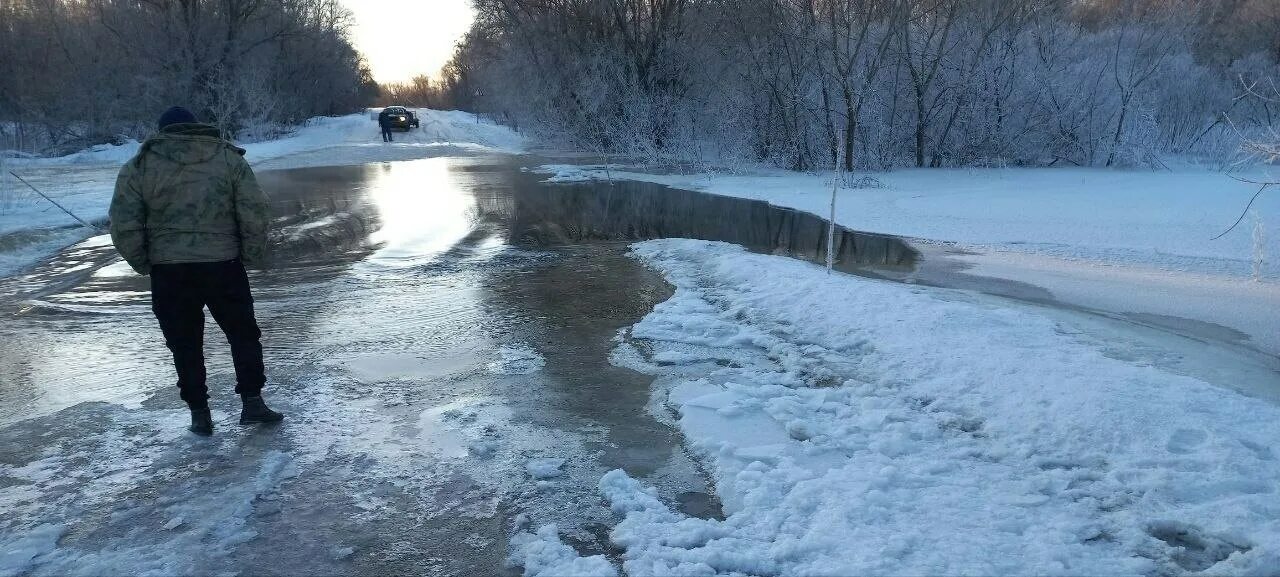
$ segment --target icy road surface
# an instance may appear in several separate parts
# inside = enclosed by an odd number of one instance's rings
[[[510,189],[522,174],[498,159],[438,159],[363,166],[262,173],[277,214],[275,268],[253,276],[271,382],[266,395],[288,418],[279,428],[240,427],[228,352],[215,327],[205,336],[216,430],[210,441],[189,435],[162,339],[149,309],[147,282],[114,260],[106,238],[89,239],[29,273],[0,283],[0,575],[353,574],[495,575],[507,571],[508,539],[520,525],[558,521],[562,540],[587,555],[604,552],[613,519],[594,488],[603,473],[620,466],[666,488],[670,503],[707,504],[705,480],[682,450],[677,432],[645,415],[650,378],[608,363],[612,336],[670,295],[669,285],[625,255],[625,243],[534,251],[509,246]]]

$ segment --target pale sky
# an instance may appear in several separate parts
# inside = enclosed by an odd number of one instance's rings
[[[381,83],[405,81],[418,74],[435,76],[452,55],[455,44],[469,28],[474,17],[470,0],[341,0],[354,14],[356,22],[353,32],[354,45],[365,57],[371,68],[375,79]]]

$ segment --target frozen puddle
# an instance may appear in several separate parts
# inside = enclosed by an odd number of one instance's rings
[[[341,360],[333,360],[329,365],[344,369],[357,379],[367,383],[374,383],[398,379],[425,379],[445,376],[468,369],[474,364],[475,359],[468,355],[431,358],[405,353],[372,353]]]
[[[432,408],[422,413],[418,421],[419,437],[422,442],[434,448],[434,452],[445,458],[461,458],[468,455],[468,443],[455,429],[451,428],[442,415],[447,409],[439,408]],[[491,453],[491,449],[485,451]]]
[[[489,372],[500,375],[525,375],[534,373],[541,370],[545,365],[545,358],[535,350],[528,345],[523,343],[511,345],[503,345],[498,350],[499,359],[487,365]]]

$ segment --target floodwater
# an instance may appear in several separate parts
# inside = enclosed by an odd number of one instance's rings
[[[0,547],[31,549],[31,574],[199,573],[491,575],[514,571],[504,565],[511,532],[555,520],[565,541],[585,554],[611,554],[606,533],[614,521],[594,489],[601,474],[616,467],[659,488],[664,499],[693,516],[720,515],[705,476],[685,453],[677,432],[646,413],[652,378],[608,363],[617,335],[671,295],[664,280],[626,256],[627,240],[679,236],[736,242],[756,250],[824,261],[826,226],[816,217],[760,203],[630,184],[544,185],[507,157],[478,157],[262,172],[260,182],[271,195],[275,217],[272,266],[251,275],[269,370],[268,398],[288,419],[278,427],[240,427],[228,353],[212,322],[205,337],[216,431],[211,441],[188,435],[167,352],[149,309],[148,281],[117,261],[105,236],[78,244],[25,274],[0,281],[0,444]],[[835,264],[843,270],[910,268],[916,252],[896,239],[840,230]],[[525,465],[536,459],[564,460],[558,476],[535,479]]]
[[[268,398],[289,416],[278,428],[238,426],[232,373],[223,341],[212,326],[206,338],[217,430],[211,441],[186,434],[166,350],[150,313],[146,279],[128,273],[101,238],[76,246],[30,273],[0,282],[0,424],[0,500],[6,513],[0,524],[0,544],[47,529],[59,537],[57,548],[37,558],[33,573],[241,572],[253,574],[374,574],[491,575],[503,572],[508,538],[521,514],[536,524],[576,510],[574,525],[561,527],[566,539],[588,553],[605,551],[610,515],[594,492],[601,474],[619,466],[656,481],[676,504],[684,493],[708,493],[703,476],[683,452],[676,433],[644,413],[650,378],[608,363],[613,336],[670,295],[663,280],[626,257],[624,244],[612,243],[556,247],[510,245],[514,189],[532,180],[501,159],[436,159],[389,164],[262,173],[278,220],[273,267],[252,276],[271,379]],[[538,458],[564,459],[563,473],[551,479],[532,479],[524,464]]]

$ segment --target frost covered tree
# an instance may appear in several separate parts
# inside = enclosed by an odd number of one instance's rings
[[[51,152],[143,135],[157,111],[177,103],[204,113],[231,134],[248,128],[261,132],[275,125],[293,123],[315,115],[349,112],[368,103],[377,91],[370,74],[347,38],[350,14],[335,0],[0,0],[0,123],[23,136],[20,144],[12,136],[6,146]]]
[[[478,21],[448,68],[448,100],[459,106],[583,148],[675,162],[765,162],[804,171],[824,167],[842,157],[845,170],[901,166],[1028,165],[1157,165],[1170,154],[1224,163],[1241,145],[1238,134],[1264,133],[1280,124],[1274,105],[1239,97],[1239,77],[1262,78],[1276,73],[1280,56],[1280,10],[1270,0],[1033,0],[1025,3],[994,0],[477,0]]]

